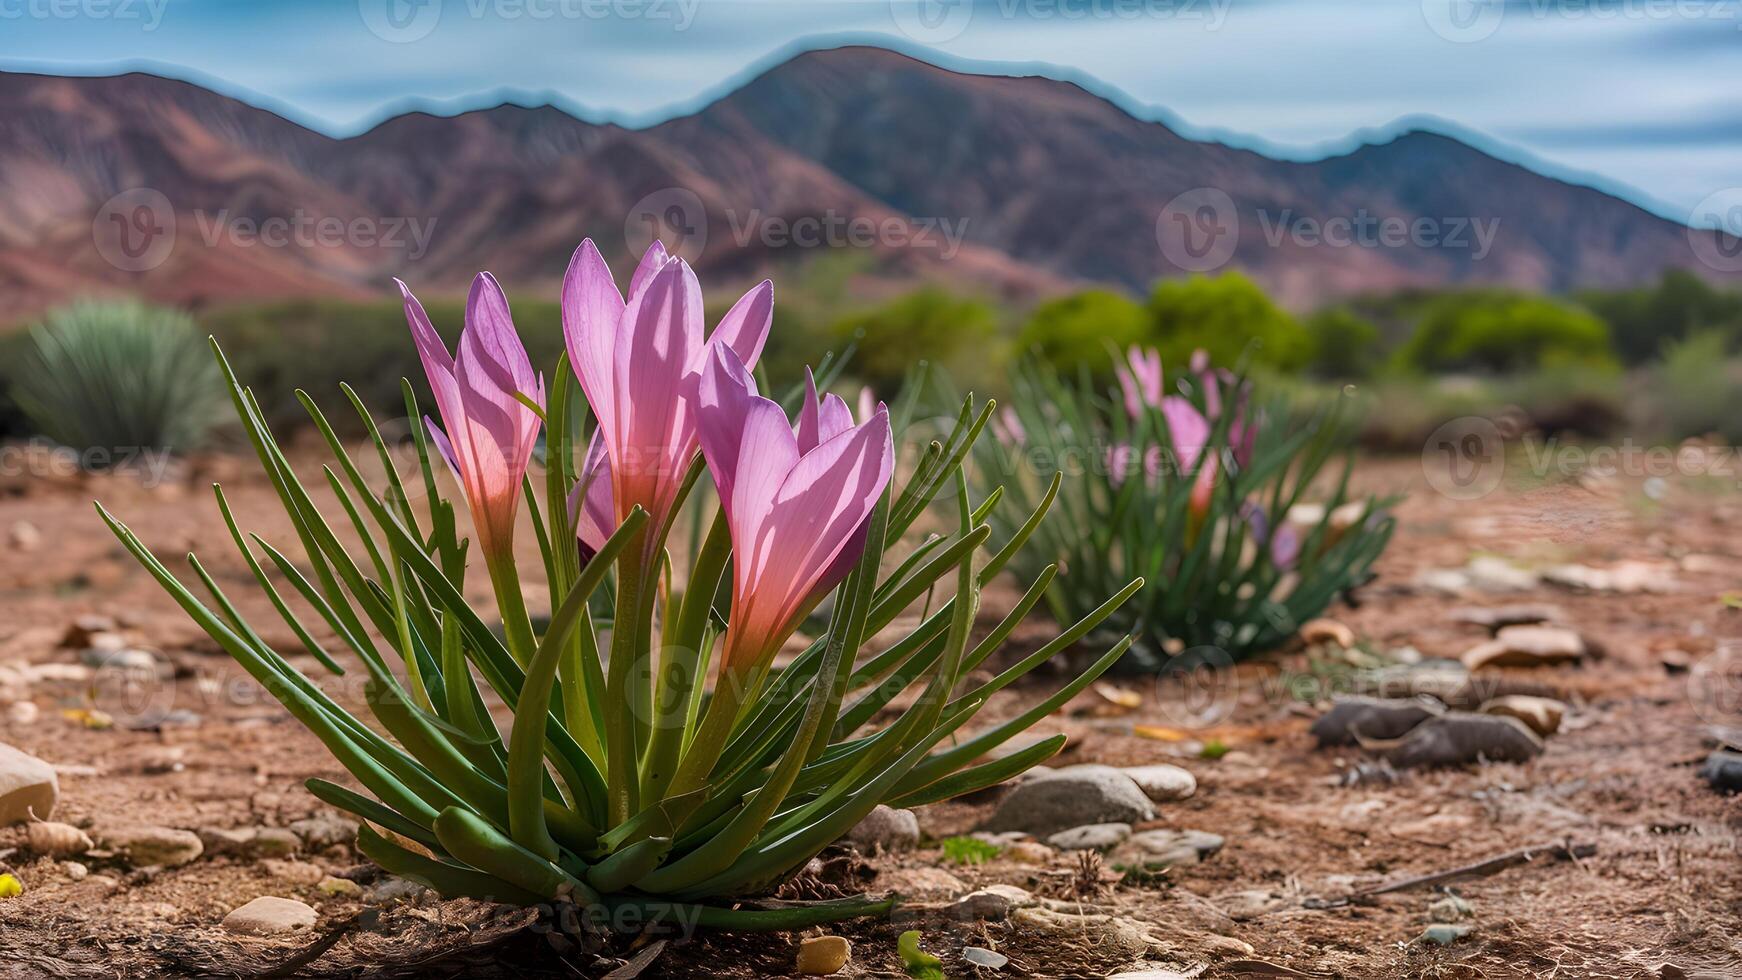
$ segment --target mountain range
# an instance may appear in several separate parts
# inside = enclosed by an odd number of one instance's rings
[[[1068,81],[955,72],[880,48],[855,46],[804,52],[693,113],[639,130],[585,121],[555,107],[506,104],[447,116],[409,111],[350,138],[335,138],[201,86],[140,73],[88,78],[0,72],[0,322],[12,322],[77,295],[124,292],[193,307],[291,296],[382,297],[398,275],[423,292],[461,292],[475,270],[490,269],[514,292],[554,291],[572,248],[591,235],[620,268],[657,232],[693,262],[710,285],[739,283],[836,247],[864,251],[863,281],[876,289],[936,281],[1024,300],[1092,283],[1139,291],[1161,277],[1238,267],[1297,309],[1349,294],[1466,283],[1550,290],[1649,282],[1670,266],[1719,275],[1698,258],[1699,234],[1613,196],[1502,161],[1450,136],[1416,130],[1315,162],[1288,161],[1181,135]]]

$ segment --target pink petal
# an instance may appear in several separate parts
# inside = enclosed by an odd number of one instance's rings
[[[428,434],[438,453],[446,462],[457,479],[460,475],[460,467],[449,439],[432,418],[425,414],[424,420]]]
[[[602,438],[596,431],[589,444],[577,482],[571,490],[569,501],[570,517],[578,537],[589,554],[598,553],[618,524],[612,490],[612,479],[609,458]]]
[[[762,585],[777,587],[784,596],[776,622],[783,626],[835,583],[829,576],[846,574],[836,560],[847,551],[887,486],[893,465],[892,435],[887,412],[880,412],[864,425],[836,435],[802,458],[786,478],[766,518],[764,534],[776,540],[766,563],[758,567]]]
[[[1180,396],[1171,396],[1162,400],[1161,409],[1168,426],[1172,448],[1181,474],[1191,473],[1209,438],[1210,426],[1208,422],[1188,400]]]
[[[698,393],[698,432],[702,449],[720,498],[730,514],[734,483],[744,428],[751,401],[757,394],[757,386],[752,376],[728,346],[711,347],[711,355],[700,379]]]
[[[562,320],[565,343],[571,365],[601,426],[608,431],[613,427],[609,414],[613,405],[613,358],[618,328],[626,304],[613,281],[608,267],[591,239],[585,239],[571,259],[562,287]]]
[[[654,274],[668,262],[670,257],[661,241],[656,238],[645,251],[632,275],[630,287],[630,296],[632,297],[644,288]]]
[[[805,394],[801,403],[797,434],[798,444],[801,452],[808,452],[829,439],[853,426],[853,416],[843,399],[831,393],[819,400],[811,369],[806,366]]]
[[[726,505],[732,534],[736,581],[752,590],[772,556],[773,541],[767,521],[778,491],[801,459],[789,420],[779,405],[766,398],[754,395],[745,405],[735,470],[732,475],[730,496]],[[758,603],[769,596],[756,597]]]
[[[731,347],[746,366],[754,367],[764,346],[771,327],[773,304],[773,287],[771,281],[765,280],[743,295],[724,316],[709,339],[709,345],[719,344]]]
[[[612,450],[618,505],[643,504],[655,522],[662,521],[681,474],[695,452],[695,419],[687,396],[696,381],[690,369],[702,345],[702,301],[699,284],[688,265],[680,259],[667,262],[627,304],[619,327],[614,384]]]

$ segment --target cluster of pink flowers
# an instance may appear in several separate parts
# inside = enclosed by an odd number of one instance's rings
[[[1201,392],[1203,411],[1186,395],[1164,395],[1164,373],[1159,351],[1133,346],[1127,352],[1125,362],[1114,366],[1127,413],[1134,423],[1142,424],[1151,410],[1158,410],[1168,433],[1176,475],[1196,474],[1189,506],[1193,514],[1200,518],[1208,512],[1211,496],[1225,464],[1241,468],[1251,461],[1259,426],[1249,415],[1244,391],[1236,395],[1228,427],[1228,460],[1204,452],[1223,413],[1223,387],[1235,378],[1230,371],[1211,367],[1206,351],[1195,352],[1189,368]],[[1298,534],[1285,520],[1273,525],[1259,504],[1249,501],[1240,508],[1261,547],[1269,546],[1274,561],[1283,568],[1293,564],[1298,554]],[[1115,484],[1122,483],[1130,470],[1133,448],[1126,445],[1111,447],[1108,456],[1109,475]],[[1144,458],[1145,477],[1153,483],[1163,472],[1163,447],[1151,446]]]
[[[795,428],[777,403],[759,394],[750,373],[768,337],[773,309],[772,283],[764,281],[745,294],[708,334],[704,331],[701,285],[689,265],[657,242],[643,255],[624,296],[590,238],[575,251],[562,287],[562,320],[569,359],[598,424],[583,462],[572,508],[581,548],[595,551],[637,505],[649,515],[640,558],[650,562],[661,552],[686,473],[700,451],[724,506],[735,558],[731,616],[722,663],[730,669],[768,657],[820,599],[843,579],[863,551],[867,520],[891,477],[894,453],[888,410],[879,404],[861,423],[838,396],[818,399],[813,385]],[[474,281],[456,354],[451,356],[415,297],[400,283],[412,332],[436,399],[441,425],[427,419],[433,439],[463,487],[485,559],[508,560],[521,489],[542,420],[522,398],[544,405],[544,380],[534,373],[499,284],[485,272]]]

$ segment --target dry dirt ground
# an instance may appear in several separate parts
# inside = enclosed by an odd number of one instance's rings
[[[1645,494],[1637,480],[1532,480],[1465,503],[1427,489],[1418,463],[1372,464],[1360,476],[1369,487],[1408,491],[1398,536],[1357,607],[1332,610],[1375,652],[1411,646],[1427,657],[1455,657],[1485,635],[1450,615],[1456,607],[1552,601],[1602,652],[1584,665],[1508,672],[1495,680],[1555,692],[1572,708],[1542,757],[1525,765],[1480,765],[1347,785],[1361,750],[1317,750],[1306,730],[1320,709],[1308,680],[1335,681],[1349,676],[1296,650],[1244,667],[1216,692],[1208,718],[1183,709],[1177,689],[1123,677],[1143,703],[1127,713],[1088,695],[1038,728],[1072,735],[1060,764],[1175,762],[1197,775],[1197,795],[1162,807],[1156,826],[1211,830],[1227,844],[1206,861],[1138,881],[1082,868],[1073,853],[1036,867],[1000,858],[972,866],[949,865],[935,841],[970,830],[995,807],[998,790],[920,811],[926,841],[917,852],[875,856],[846,876],[867,890],[951,874],[966,888],[1003,882],[1130,920],[1159,942],[1128,946],[1100,919],[1060,936],[1006,922],[961,922],[916,905],[887,922],[842,926],[856,950],[847,976],[901,976],[896,934],[918,927],[951,976],[1101,976],[1142,966],[1207,977],[1742,977],[1742,802],[1715,794],[1698,776],[1709,724],[1735,723],[1736,692],[1702,689],[1711,674],[1666,669],[1680,650],[1696,663],[1725,656],[1725,636],[1742,636],[1733,590],[1742,590],[1742,493],[1724,480],[1675,478]],[[181,675],[147,705],[189,711],[147,731],[128,727],[140,712],[98,681],[40,679],[20,694],[38,708],[34,722],[0,710],[0,739],[53,763],[61,772],[60,819],[86,826],[136,821],[178,828],[282,826],[323,809],[301,786],[306,777],[345,778],[322,748],[195,631],[99,526],[88,501],[98,495],[168,559],[194,548],[261,624],[271,623],[202,486],[222,477],[244,525],[282,543],[291,538],[269,489],[236,461],[217,459],[155,489],[121,476],[17,480],[0,508],[0,664],[79,663],[61,638],[79,614],[112,615],[136,643],[158,651]],[[377,908],[320,893],[291,867],[213,856],[155,874],[94,858],[82,881],[28,852],[15,828],[0,830],[0,869],[23,879],[24,894],[0,901],[0,977],[286,976],[298,969],[291,958],[327,933],[337,941],[298,976],[602,976],[645,949],[645,939],[557,944],[526,914],[426,898]],[[1653,563],[1667,592],[1608,594],[1542,585],[1511,594],[1447,594],[1418,585],[1423,570],[1460,567],[1477,555],[1501,556],[1522,565]],[[737,936],[706,932],[666,946],[642,977],[788,975],[799,935]],[[218,926],[229,909],[267,894],[302,898],[321,912],[316,929],[282,941],[241,939]],[[1596,848],[1580,860],[1543,858],[1490,875],[1340,903],[1354,891],[1566,840]],[[1471,932],[1447,947],[1420,942],[1427,906],[1448,888],[1471,906]],[[369,879],[357,856],[342,844],[301,859],[326,871]],[[1061,679],[1055,672],[1003,693],[988,712],[1008,716]],[[1012,961],[997,974],[961,962],[962,945],[996,948]],[[107,711],[114,727],[90,728],[82,711]],[[988,596],[989,615],[1010,600],[1008,586]]]

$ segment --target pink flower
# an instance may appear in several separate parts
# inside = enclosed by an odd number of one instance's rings
[[[701,445],[723,504],[733,546],[733,592],[722,670],[744,669],[774,652],[819,600],[846,576],[863,552],[867,521],[892,474],[894,451],[887,409],[880,406],[868,421],[855,426],[846,402],[832,395],[819,399],[810,383],[796,430],[778,404],[757,394],[755,383],[732,348],[716,345],[700,386]]]
[[[502,555],[510,548],[522,484],[541,422],[537,414],[514,396],[520,392],[542,405],[545,397],[542,379],[536,376],[513,324],[507,300],[493,276],[481,272],[472,282],[457,356],[451,357],[424,310],[404,282],[396,280],[401,289],[407,318],[446,432],[426,417],[432,440],[460,479],[485,555]]]
[[[1147,350],[1134,346],[1127,351],[1127,365],[1115,364],[1115,371],[1122,390],[1128,415],[1134,419],[1141,418],[1146,407],[1155,407],[1161,404],[1163,388],[1163,371],[1158,351],[1151,349]]]
[[[744,364],[754,365],[766,340],[772,317],[772,284],[766,280],[742,296],[705,340],[703,334],[703,306],[699,281],[685,261],[669,255],[657,240],[645,253],[631,280],[628,301],[624,300],[596,246],[588,238],[576,250],[562,285],[562,311],[565,339],[571,363],[597,419],[603,454],[595,466],[607,487],[594,483],[597,497],[581,509],[588,514],[611,513],[611,521],[581,520],[576,527],[585,544],[595,549],[636,504],[646,509],[652,529],[666,526],[684,475],[698,450],[696,397],[701,374],[713,348],[729,347]],[[658,534],[647,535],[648,547],[657,547]]]

